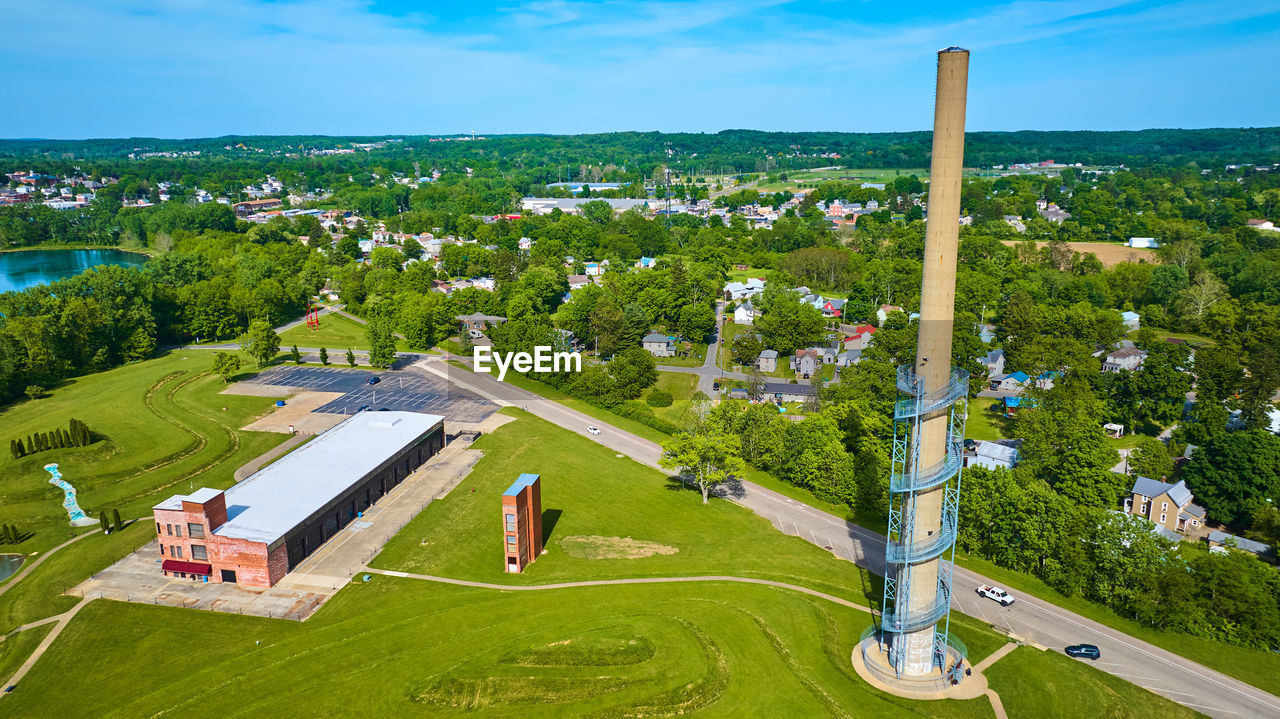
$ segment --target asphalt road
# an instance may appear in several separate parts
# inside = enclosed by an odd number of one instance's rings
[[[1034,597],[1021,596],[1008,608],[976,595],[977,585],[997,583],[957,566],[954,576],[954,609],[1007,630],[1012,634],[1060,652],[1067,644],[1092,643],[1101,648],[1101,658],[1093,663],[1096,668],[1131,682],[1212,717],[1227,719],[1280,718],[1280,699],[1247,684]],[[803,538],[878,574],[883,574],[884,537],[846,520],[746,481],[721,491],[721,495],[764,516],[780,530]],[[657,469],[661,446],[559,404],[483,375],[472,374],[434,358],[415,365],[501,404],[516,406]],[[601,433],[595,436],[586,431],[587,426],[599,427]]]

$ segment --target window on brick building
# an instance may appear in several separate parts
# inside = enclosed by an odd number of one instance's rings
[[[171,550],[172,556],[180,559],[183,558],[183,551],[181,546],[174,546]]]
[[[171,524],[167,524],[165,525],[166,529],[166,533],[169,537],[173,535],[172,525]]]
[[[165,548],[163,544],[161,544],[160,547],[160,552],[162,556],[165,554]]]
[[[158,535],[162,533],[161,526],[157,521],[156,525],[157,529],[157,533]]]
[[[506,514],[505,517],[506,527],[506,531],[513,532],[516,530],[516,519],[514,514]]]
[[[191,538],[203,538],[204,536],[203,525],[198,523],[187,523],[188,533]]]
[[[191,558],[197,560],[208,560],[206,546],[193,544],[190,548],[191,550]]]
[[[180,524],[175,524],[174,527],[175,536],[182,537],[182,528]]]

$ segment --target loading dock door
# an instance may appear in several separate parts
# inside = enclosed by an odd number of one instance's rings
[[[232,570],[221,570],[221,579],[223,583],[236,583],[236,572]]]

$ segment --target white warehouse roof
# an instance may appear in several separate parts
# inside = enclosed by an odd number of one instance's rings
[[[394,454],[442,424],[443,416],[403,411],[367,411],[356,414],[225,491],[228,521],[212,532],[217,535],[274,544],[334,499],[361,482]],[[188,498],[178,494],[157,505],[155,509],[181,509],[182,500],[205,502],[217,494],[203,487]]]

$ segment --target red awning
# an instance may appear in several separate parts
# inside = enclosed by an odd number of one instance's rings
[[[169,559],[163,561],[162,566],[163,571],[186,573],[204,575],[211,575],[212,569],[210,564]]]

